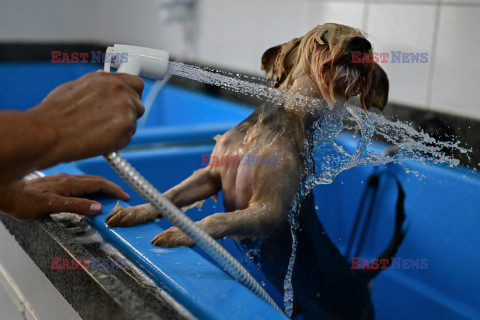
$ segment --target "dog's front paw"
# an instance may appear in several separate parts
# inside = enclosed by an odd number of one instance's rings
[[[152,221],[157,217],[157,214],[145,205],[141,205],[132,207],[123,208],[117,203],[112,212],[105,220],[108,226],[113,227],[125,227],[132,226]]]
[[[157,246],[162,247],[168,247],[170,248],[186,246],[193,246],[194,242],[181,231],[176,227],[172,227],[168,229],[155,236],[151,243]]]

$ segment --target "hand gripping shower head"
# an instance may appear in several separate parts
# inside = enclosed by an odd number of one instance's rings
[[[176,226],[189,237],[227,271],[233,278],[241,283],[278,311],[283,313],[273,300],[263,288],[236,259],[210,236],[206,233],[166,198],[138,172],[117,152],[105,155],[106,160],[117,173],[143,198],[154,206],[156,210]],[[104,71],[110,72],[110,67],[117,68],[119,72],[160,80],[166,75],[168,68],[169,55],[166,51],[134,46],[116,44],[112,47],[107,48],[105,59]]]

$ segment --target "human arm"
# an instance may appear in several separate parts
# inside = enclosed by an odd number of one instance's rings
[[[67,162],[104,154],[120,149],[127,145],[136,130],[136,119],[142,115],[144,110],[141,100],[141,95],[143,88],[143,82],[140,78],[125,74],[110,74],[102,72],[95,72],[64,84],[55,89],[37,106],[24,112],[12,111],[0,111],[0,186],[9,183],[32,171],[48,167],[61,162]]]

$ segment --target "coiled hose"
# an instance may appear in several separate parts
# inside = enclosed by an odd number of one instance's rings
[[[117,152],[113,152],[105,156],[106,160],[119,176],[143,198],[154,206],[157,211],[162,213],[162,216],[166,218],[183,232],[218,263],[228,273],[235,279],[277,310],[278,312],[283,313],[273,300],[263,288],[237,260],[216,241],[199,227],[188,217],[166,198],[139,173],[134,169],[132,165]]]

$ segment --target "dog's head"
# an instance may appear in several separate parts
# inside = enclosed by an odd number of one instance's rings
[[[347,101],[351,97],[360,94],[361,105],[365,110],[373,106],[383,109],[387,101],[389,85],[387,76],[383,69],[377,64],[372,62],[372,49],[371,45],[362,32],[354,28],[343,25],[331,23],[327,23],[316,27],[301,38],[296,38],[287,43],[268,49],[262,56],[262,68],[272,81],[274,86],[286,90],[293,90],[311,96],[322,97],[329,102]],[[369,56],[368,62],[356,62],[365,55]]]

